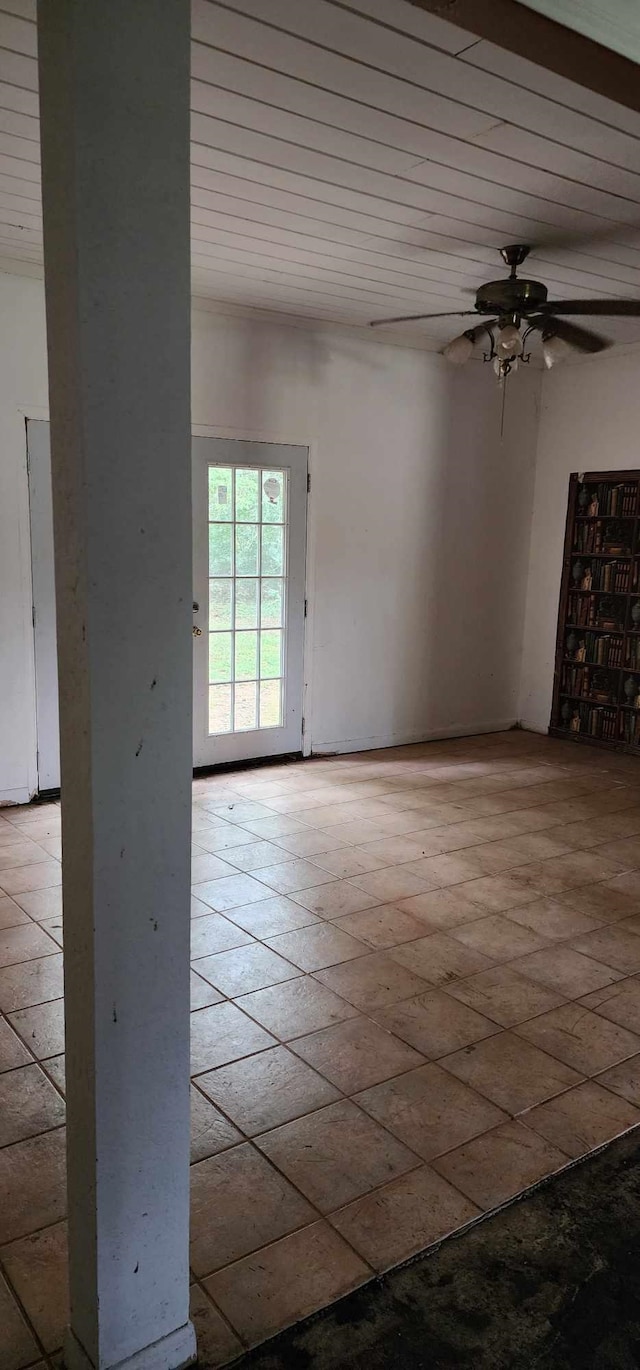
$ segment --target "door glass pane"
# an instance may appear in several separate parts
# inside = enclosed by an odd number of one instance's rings
[[[256,681],[248,683],[239,683],[234,686],[234,731],[246,731],[257,727],[257,707],[256,692],[257,688]]]
[[[282,576],[284,571],[283,556],[283,526],[262,526],[262,573],[267,576]]]
[[[258,591],[259,581],[255,579],[243,579],[236,582],[235,593],[235,625],[236,629],[256,628],[258,624]]]
[[[261,627],[283,627],[284,583],[283,579],[262,579],[261,584]]]
[[[255,680],[258,675],[257,663],[258,649],[258,635],[256,631],[244,631],[235,633],[235,680]]]
[[[220,523],[209,523],[209,576],[230,576],[232,572],[232,526]]]
[[[229,468],[209,467],[209,522],[230,522],[233,518],[233,491],[232,470]]]
[[[211,630],[230,630],[232,626],[232,581],[228,579],[215,580],[211,579],[209,583],[209,625]]]
[[[282,680],[267,680],[261,682],[259,687],[260,701],[260,712],[259,727],[264,728],[278,727],[282,725],[282,711],[281,707],[282,691]]]
[[[283,523],[285,515],[284,504],[285,485],[284,471],[262,471],[262,523]]]
[[[231,681],[232,677],[231,665],[232,633],[217,633],[209,634],[209,680],[210,684],[227,681]]]
[[[255,525],[236,525],[236,576],[257,576],[259,568],[259,528]]]
[[[284,470],[263,470],[256,467],[209,467],[209,733],[245,732],[260,728],[282,728],[284,720],[284,678],[286,614],[286,555],[288,531],[288,472]]]
[[[235,493],[236,497],[235,512],[236,522],[252,522],[257,523],[259,519],[259,472],[254,469],[247,469],[237,468],[235,472]]]
[[[221,685],[214,685],[209,687],[209,734],[229,733],[232,729],[231,714],[231,695],[232,687],[229,683]]]
[[[260,678],[273,678],[282,676],[281,651],[282,632],[278,630],[261,631],[260,638]]]

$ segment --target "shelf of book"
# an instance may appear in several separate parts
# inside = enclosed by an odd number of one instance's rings
[[[552,712],[549,733],[570,740],[640,753],[640,471],[575,474],[570,479],[562,580],[560,596]]]

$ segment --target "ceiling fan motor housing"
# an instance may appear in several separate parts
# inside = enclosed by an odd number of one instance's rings
[[[476,295],[476,307],[480,312],[500,315],[526,314],[536,312],[547,300],[548,291],[544,284],[537,281],[514,277],[510,277],[505,279],[487,283],[480,287]]]

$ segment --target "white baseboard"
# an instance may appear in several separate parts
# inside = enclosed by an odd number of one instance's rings
[[[11,805],[19,805],[29,803],[33,797],[33,793],[26,788],[19,788],[5,791],[0,791],[0,807]]]
[[[329,742],[312,742],[312,755],[320,756],[372,750],[488,733],[507,731],[515,726],[517,721],[514,716],[508,718],[489,721],[473,721],[449,725],[440,729],[424,730],[408,733],[396,733],[385,736],[366,736]]]

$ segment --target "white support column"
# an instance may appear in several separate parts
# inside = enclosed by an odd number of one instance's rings
[[[64,1355],[68,1370],[177,1370],[195,1358],[195,1339],[188,1313],[188,971],[191,742],[191,545],[189,370],[189,0],[38,0],[47,315],[51,408],[63,801],[71,1317]]]

